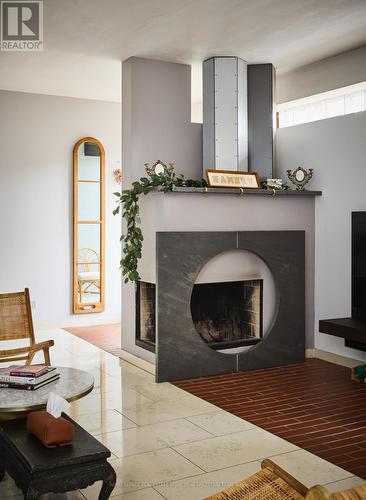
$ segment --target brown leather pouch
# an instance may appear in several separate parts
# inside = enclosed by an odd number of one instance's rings
[[[74,440],[75,429],[74,425],[70,422],[62,417],[56,418],[51,415],[46,411],[36,411],[28,414],[27,423],[27,430],[35,436],[47,447],[51,448],[60,445],[70,444]]]

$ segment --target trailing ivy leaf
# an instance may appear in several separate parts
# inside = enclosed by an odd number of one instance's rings
[[[138,263],[142,256],[142,243],[144,239],[141,229],[138,225],[141,224],[139,213],[139,197],[141,194],[146,195],[155,189],[161,187],[163,192],[172,192],[175,187],[187,186],[206,187],[207,183],[204,179],[200,180],[186,180],[183,175],[177,175],[172,171],[158,175],[153,173],[149,178],[143,177],[138,181],[133,182],[131,189],[122,191],[122,193],[113,193],[119,198],[117,208],[112,211],[114,215],[120,213],[120,207],[122,207],[122,218],[126,221],[127,231],[126,235],[121,236],[120,241],[124,242],[123,251],[123,257],[120,262],[120,267],[125,284],[129,281],[134,282],[140,279],[138,271]]]

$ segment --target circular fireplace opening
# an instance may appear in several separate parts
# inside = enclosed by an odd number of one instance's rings
[[[196,330],[201,338],[210,348],[225,354],[234,354],[251,349],[261,342],[271,329],[275,319],[277,308],[277,291],[272,273],[268,266],[258,255],[246,250],[233,250],[224,252],[211,259],[201,270],[196,278],[191,297],[191,315]]]

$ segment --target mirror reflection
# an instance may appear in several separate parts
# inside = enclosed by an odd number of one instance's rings
[[[301,170],[300,170],[296,172],[296,180],[300,182],[302,182],[304,179],[305,175],[303,171]]]
[[[90,142],[85,142],[78,146],[78,176],[79,180],[100,181],[100,160],[101,156],[100,151],[98,145]]]
[[[164,173],[165,171],[165,166],[163,164],[159,163],[155,165],[155,173],[156,175],[160,175]]]
[[[165,164],[159,160],[158,159],[151,167],[149,163],[144,163],[146,172],[149,176],[157,175],[161,175],[165,173],[172,173],[174,170],[174,165],[173,163],[169,163],[168,165]]]
[[[100,226],[95,224],[79,224],[78,233],[78,299],[80,303],[100,302],[100,243]]]
[[[78,181],[78,221],[93,221],[100,220],[100,186],[98,181],[98,183],[91,181]]]
[[[104,310],[104,275],[103,271],[104,223],[104,151],[102,146],[96,139],[86,138],[79,141],[74,147],[74,301],[74,313],[97,312]]]

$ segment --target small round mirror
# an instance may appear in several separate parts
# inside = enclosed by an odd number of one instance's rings
[[[158,160],[151,166],[147,163],[145,163],[145,169],[147,173],[149,176],[158,175],[169,174],[173,172],[174,170],[174,165],[173,163],[169,163],[168,165],[164,164],[162,161]]]
[[[154,168],[155,172],[156,175],[160,175],[164,173],[165,171],[165,166],[161,163],[157,163]]]
[[[298,170],[295,175],[296,179],[298,182],[302,182],[304,180],[305,176],[304,172],[302,170]]]

